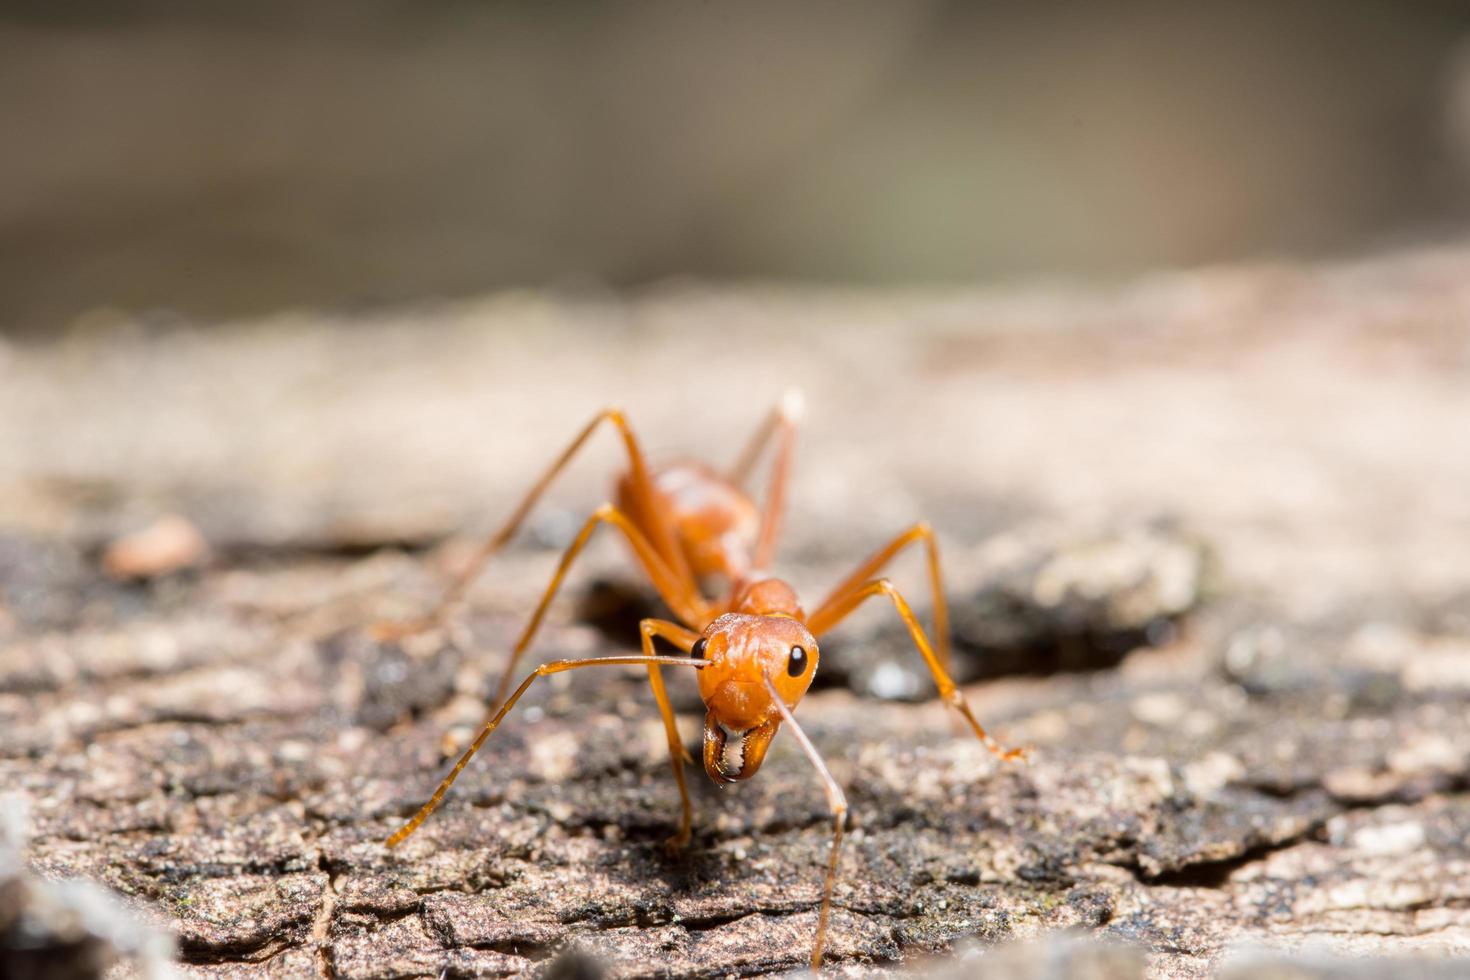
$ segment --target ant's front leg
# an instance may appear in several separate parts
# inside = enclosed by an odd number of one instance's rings
[[[670,622],[654,619],[645,619],[640,622],[643,654],[650,658],[648,666],[650,684],[664,724],[673,769],[681,800],[681,820],[679,829],[666,843],[670,850],[679,851],[687,844],[692,834],[692,806],[684,769],[685,763],[691,761],[679,735],[674,712],[666,691],[659,666],[654,655],[654,638],[661,637],[673,643],[687,654],[701,634]]]
[[[584,667],[623,665],[647,665],[652,672],[664,665],[686,666],[696,668],[704,668],[705,662],[677,657],[643,656],[615,656],[611,657],[556,661],[540,665],[529,675],[486,723],[478,735],[460,757],[450,772],[440,783],[429,800],[399,829],[385,840],[385,847],[392,848],[400,844],[415,832],[437,808],[456,780],[493,731],[497,728],[514,705],[526,692],[537,678]],[[666,708],[667,698],[660,699],[660,710],[665,713],[666,725],[672,717],[671,710]]]

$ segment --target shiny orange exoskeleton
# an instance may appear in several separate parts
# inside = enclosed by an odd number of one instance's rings
[[[681,848],[691,836],[692,810],[683,767],[686,755],[660,671],[665,665],[697,669],[700,694],[706,707],[702,759],[706,773],[718,784],[748,779],[758,771],[776,732],[786,724],[819,775],[833,815],[833,838],[811,958],[813,967],[821,965],[847,808],[846,797],[792,714],[813,680],[820,658],[819,639],[870,597],[885,596],[892,602],[936,682],[941,698],[961,715],[977,737],[996,754],[1011,760],[1021,753],[998,746],[984,731],[949,675],[948,619],[936,541],[928,524],[917,523],[870,556],[808,615],[790,585],[766,573],[773,556],[800,408],[799,398],[789,394],[770,416],[728,474],[688,461],[651,469],[624,415],[616,410],[602,411],[558,458],[429,615],[413,623],[384,626],[380,632],[399,635],[439,624],[492,555],[511,537],[552,480],[604,422],[620,433],[630,464],[617,485],[617,503],[599,506],[574,538],[506,664],[496,696],[497,709],[424,806],[385,843],[392,848],[412,834],[437,807],[461,771],[537,677],[597,665],[644,665],[664,724],[681,801],[681,821],[669,845]],[[611,524],[629,541],[637,562],[679,622],[645,618],[641,623],[642,655],[555,661],[539,665],[512,693],[509,686],[515,670],[573,562],[600,524]],[[934,645],[902,596],[887,579],[874,576],[903,549],[914,542],[924,542],[934,606]],[[778,444],[764,503],[758,508],[742,487],[772,438]],[[686,653],[687,657],[656,656],[654,641],[660,637]]]

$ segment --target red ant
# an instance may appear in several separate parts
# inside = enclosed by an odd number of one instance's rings
[[[538,677],[589,666],[645,665],[666,733],[682,808],[679,830],[667,843],[677,850],[691,839],[692,809],[683,769],[686,756],[660,671],[663,666],[695,667],[706,711],[702,764],[717,784],[745,780],[756,774],[779,727],[786,723],[822,780],[833,819],[833,836],[811,960],[813,968],[821,964],[847,809],[845,795],[792,713],[810,686],[819,662],[818,640],[871,596],[890,598],[936,682],[941,699],[958,711],[984,745],[1006,761],[1022,753],[1000,747],[986,733],[949,676],[948,618],[936,541],[928,523],[915,524],[868,558],[808,615],[787,583],[765,573],[773,557],[801,402],[791,392],[770,415],[727,474],[691,461],[650,469],[623,412],[611,409],[598,413],[540,479],[505,524],[482,548],[428,617],[379,631],[389,635],[421,630],[439,623],[493,554],[510,539],[550,483],[604,421],[618,430],[628,453],[628,470],[617,483],[617,503],[600,505],[571,543],[508,661],[496,695],[497,709],[421,809],[385,842],[389,848],[402,843],[430,816],[479,748]],[[680,623],[656,619],[641,620],[642,654],[556,661],[540,665],[506,698],[510,679],[571,565],[603,522],[619,529],[631,545],[638,563]],[[873,577],[907,545],[924,542],[934,606],[934,646],[900,592],[886,579]],[[742,487],[771,439],[780,435],[763,509],[758,509]],[[729,584],[724,598],[708,599],[699,584],[719,577]],[[687,652],[688,658],[655,655],[656,636]]]

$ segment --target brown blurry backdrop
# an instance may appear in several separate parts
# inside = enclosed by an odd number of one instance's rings
[[[49,329],[94,309],[173,310],[203,318],[459,296],[509,284],[627,287],[671,277],[946,283],[1024,275],[1107,275],[1255,256],[1339,254],[1457,234],[1470,211],[1470,4],[1303,0],[1195,4],[1165,3],[760,2],[538,3],[401,2],[9,3],[0,12],[0,326]]]

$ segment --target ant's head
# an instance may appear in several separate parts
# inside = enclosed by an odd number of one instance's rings
[[[717,782],[732,782],[750,778],[759,768],[782,718],[765,682],[767,677],[785,705],[792,709],[805,694],[813,678],[819,657],[816,639],[798,619],[788,614],[767,615],[737,612],[722,616],[709,625],[691,650],[691,656],[705,660],[707,665],[697,673],[701,695],[708,709],[704,728],[703,761],[709,777]]]

